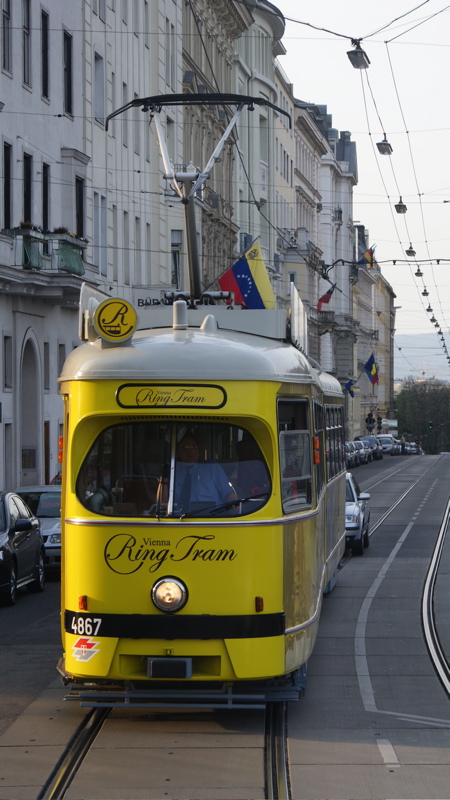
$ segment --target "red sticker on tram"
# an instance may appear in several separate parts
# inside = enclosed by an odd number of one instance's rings
[[[75,660],[84,662],[88,661],[99,652],[97,648],[99,644],[99,641],[86,637],[80,637],[73,646],[74,656]]]

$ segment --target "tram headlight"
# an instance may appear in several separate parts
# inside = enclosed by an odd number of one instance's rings
[[[186,586],[178,579],[170,576],[166,576],[158,580],[153,586],[151,592],[151,597],[153,602],[158,609],[167,612],[174,612],[179,610],[184,607],[188,598],[188,594]]]

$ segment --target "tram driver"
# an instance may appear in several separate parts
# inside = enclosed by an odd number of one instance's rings
[[[238,496],[220,464],[212,462],[199,462],[199,448],[195,439],[186,435],[177,445],[176,454],[175,486],[174,501],[176,509],[185,512],[195,510],[199,511],[203,510],[208,511],[236,500]]]

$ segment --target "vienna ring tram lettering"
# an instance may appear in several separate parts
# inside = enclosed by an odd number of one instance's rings
[[[143,385],[139,384],[128,384],[120,387],[117,392],[117,404],[123,408],[156,408],[160,407],[171,408],[197,407],[207,409],[220,409],[226,404],[226,394],[221,386],[217,386],[200,384],[195,386],[190,385],[162,384]]]
[[[188,560],[210,562],[234,561],[238,554],[232,549],[207,547],[206,543],[215,541],[215,536],[211,534],[203,536],[194,535],[184,537],[175,545],[174,552],[168,547],[148,546],[143,539],[140,543],[133,535],[122,533],[114,536],[107,542],[104,555],[106,564],[113,572],[124,575],[131,574],[141,569],[145,564],[149,564],[148,570],[151,574],[157,572],[166,561],[177,562]]]

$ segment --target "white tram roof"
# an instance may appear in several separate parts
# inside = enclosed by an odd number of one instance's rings
[[[273,329],[269,320],[271,312],[257,311],[262,332],[265,326],[269,335],[262,335],[219,327],[216,317],[220,317],[220,323],[231,327],[237,316],[247,323],[246,314],[208,307],[202,315],[196,315],[194,328],[190,313],[187,328],[161,327],[137,331],[128,343],[121,345],[110,345],[99,338],[75,349],[67,358],[59,380],[137,380],[141,381],[158,380],[216,381],[227,380],[275,381],[301,383],[317,383],[327,394],[342,395],[341,385],[334,377],[316,370],[305,355],[291,344],[282,341],[278,324]]]

